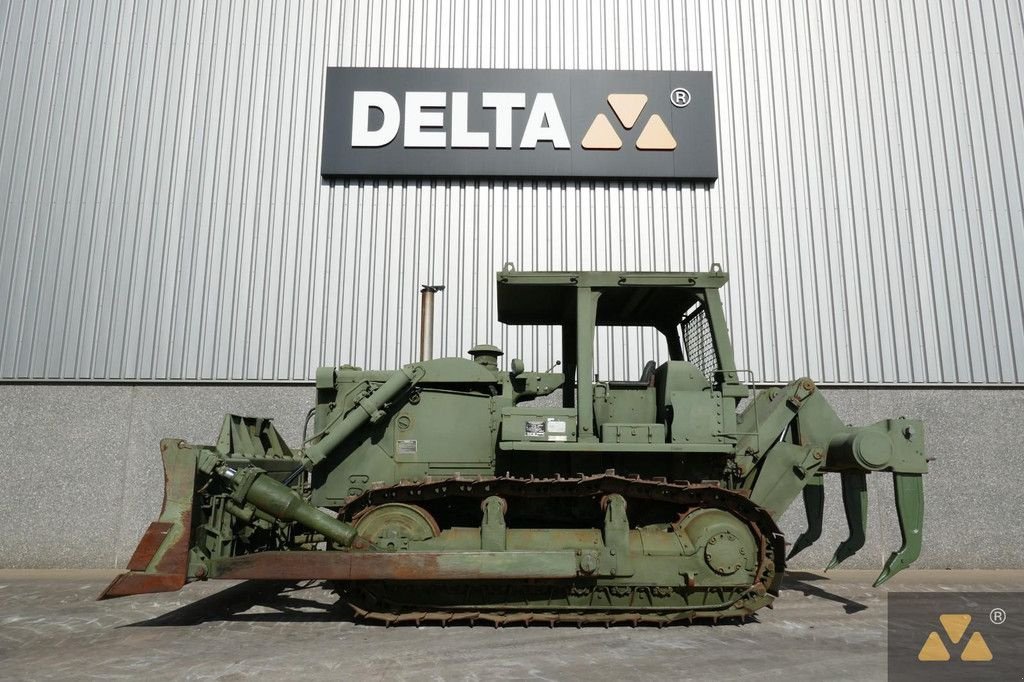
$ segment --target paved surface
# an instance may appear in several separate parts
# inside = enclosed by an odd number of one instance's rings
[[[354,624],[344,611],[333,606],[333,594],[321,587],[212,582],[188,586],[183,592],[96,602],[95,597],[113,574],[108,571],[0,571],[0,677],[7,679],[157,679],[235,680],[249,677],[319,679],[558,679],[615,680],[639,678],[694,679],[881,679],[885,677],[886,591],[1024,591],[1024,571],[907,571],[879,590],[870,587],[874,572],[792,573],[777,605],[744,625],[587,628],[395,627]]]

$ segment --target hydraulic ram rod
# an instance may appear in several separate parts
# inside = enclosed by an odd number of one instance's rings
[[[310,472],[336,448],[366,423],[375,422],[384,416],[383,407],[423,377],[424,371],[420,366],[410,365],[397,371],[386,381],[377,388],[356,402],[352,410],[338,423],[330,427],[319,441],[305,450],[303,454],[303,464]]]

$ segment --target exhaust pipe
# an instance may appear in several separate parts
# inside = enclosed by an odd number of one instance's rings
[[[422,285],[421,292],[420,343],[420,361],[432,360],[433,352],[433,332],[434,310],[434,294],[445,289],[445,285]]]

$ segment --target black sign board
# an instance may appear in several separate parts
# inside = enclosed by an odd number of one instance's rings
[[[321,174],[327,176],[479,176],[683,179],[713,181],[718,175],[712,76],[710,72],[672,71],[615,71],[329,68],[327,72]]]

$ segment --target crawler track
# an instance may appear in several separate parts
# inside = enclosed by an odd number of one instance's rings
[[[639,585],[613,579],[553,581],[468,581],[459,583],[382,581],[339,584],[338,593],[359,617],[391,625],[407,623],[518,625],[554,625],[564,623],[579,625],[663,625],[700,620],[743,619],[771,603],[778,593],[784,568],[783,538],[771,517],[743,494],[714,485],[678,483],[608,475],[579,478],[529,479],[505,477],[472,479],[452,478],[405,483],[371,490],[350,501],[341,514],[347,519],[370,507],[396,502],[428,506],[446,503],[477,504],[487,496],[498,495],[508,500],[510,508],[526,500],[567,500],[571,498],[595,498],[614,493],[624,496],[630,509],[641,509],[645,503],[668,504],[681,515],[698,508],[718,508],[731,512],[747,523],[761,548],[754,582],[732,586]]]

